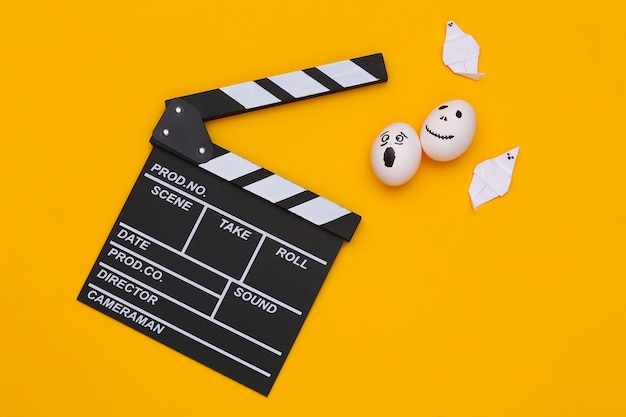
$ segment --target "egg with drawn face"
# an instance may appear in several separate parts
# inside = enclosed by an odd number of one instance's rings
[[[476,128],[476,115],[474,109],[467,101],[461,100],[451,100],[442,104],[432,111],[427,117],[422,127],[420,134],[421,143],[424,153],[432,159],[443,162],[452,160],[458,157],[466,151],[472,142]]]
[[[400,122],[396,122],[384,128],[377,136],[371,148],[370,157],[371,165],[375,174],[379,180],[388,185],[395,186],[403,184],[413,177],[420,164],[422,151],[418,135],[414,129],[406,123]]]

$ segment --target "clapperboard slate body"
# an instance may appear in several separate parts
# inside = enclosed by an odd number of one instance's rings
[[[386,81],[387,76],[382,54],[376,54],[231,86],[170,100],[150,139],[154,146],[79,295],[78,300],[265,395],[269,392],[343,242],[350,240],[360,220],[358,215],[212,143],[204,125],[204,121],[316,96]]]

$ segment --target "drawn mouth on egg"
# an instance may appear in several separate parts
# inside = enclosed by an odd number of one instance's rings
[[[425,128],[427,132],[436,137],[443,140],[449,140],[455,137],[453,136],[455,135],[441,135],[431,130],[428,126],[429,125],[425,125]]]
[[[388,147],[387,149],[386,147],[383,157],[383,159],[385,166],[390,168],[393,166],[395,159],[395,152],[393,148],[392,147]]]

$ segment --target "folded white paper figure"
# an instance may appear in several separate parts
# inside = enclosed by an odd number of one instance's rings
[[[478,59],[480,52],[480,47],[473,37],[463,32],[455,22],[451,20],[447,23],[446,30],[446,36],[443,48],[443,62],[454,72],[461,75],[478,81],[485,73],[478,73]]]
[[[509,151],[502,154],[494,158],[478,163],[474,169],[474,174],[469,188],[469,192],[472,203],[475,210],[481,205],[497,197],[504,195],[509,189],[514,168],[519,150],[519,145]]]

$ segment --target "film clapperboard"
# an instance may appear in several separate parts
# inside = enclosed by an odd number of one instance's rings
[[[350,240],[360,220],[360,216],[211,142],[204,123],[209,120],[387,81],[387,73],[381,53],[229,86],[170,100],[150,139],[154,146],[79,295],[78,300],[264,395],[268,395],[343,242]]]

